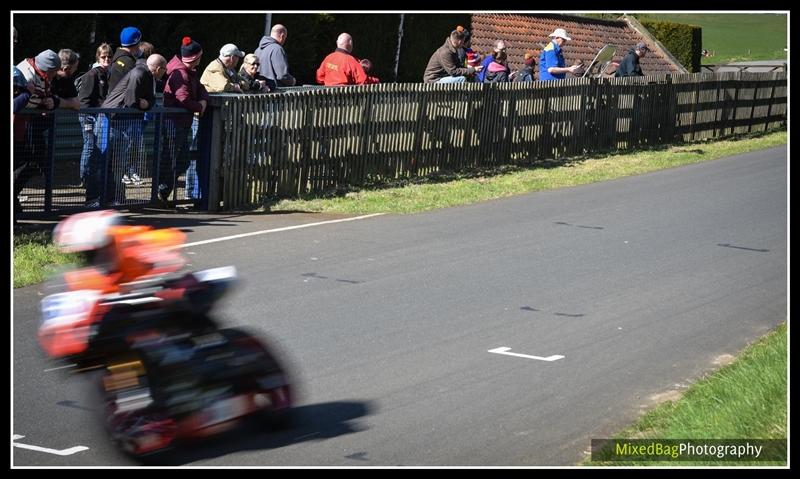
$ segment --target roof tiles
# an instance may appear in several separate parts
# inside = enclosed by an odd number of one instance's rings
[[[557,28],[564,28],[572,39],[565,44],[563,49],[566,66],[571,65],[580,60],[587,66],[602,47],[607,44],[615,45],[616,49],[613,61],[618,63],[635,44],[642,41],[652,47],[652,42],[641,35],[624,21],[598,20],[586,17],[548,14],[533,15],[503,14],[474,14],[472,18],[472,49],[484,55],[492,52],[496,40],[502,39],[506,44],[510,69],[515,70],[522,66],[525,51],[532,50],[536,53],[535,79],[538,79],[538,69],[539,55],[550,40],[549,35]],[[659,51],[653,49],[639,62],[645,75],[653,74],[678,73],[681,69]]]

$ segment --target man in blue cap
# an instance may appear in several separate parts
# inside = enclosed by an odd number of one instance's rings
[[[108,82],[108,91],[111,91],[127,72],[133,69],[140,52],[139,45],[141,41],[142,35],[139,29],[135,27],[130,26],[124,28],[120,34],[120,46],[116,51],[109,67]]]
[[[108,68],[108,93],[112,92],[118,83],[136,66],[136,62],[142,53],[140,46],[142,34],[138,27],[129,26],[122,29],[120,36],[120,46],[116,51]],[[140,139],[144,125],[142,120],[128,120],[123,128],[118,127],[116,132],[124,135],[129,141],[125,142],[123,156],[126,170],[122,180],[125,185],[134,184],[140,184],[140,180],[135,163],[132,138]]]

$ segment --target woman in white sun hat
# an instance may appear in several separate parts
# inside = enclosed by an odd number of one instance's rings
[[[557,28],[548,36],[552,38],[550,43],[542,50],[539,63],[539,81],[564,79],[567,73],[575,74],[580,68],[579,64],[568,67],[565,66],[565,62],[562,51],[562,47],[566,41],[571,40],[564,28]]]

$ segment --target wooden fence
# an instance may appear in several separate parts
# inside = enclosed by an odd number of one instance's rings
[[[787,119],[787,85],[785,72],[762,73],[696,74],[612,79],[576,78],[553,82],[443,85],[417,84],[392,84],[316,89],[267,95],[223,95],[211,97],[214,114],[211,141],[211,209],[231,209],[254,204],[273,197],[288,197],[376,180],[418,176],[442,170],[531,163],[611,150],[622,150],[755,132],[784,126]]]

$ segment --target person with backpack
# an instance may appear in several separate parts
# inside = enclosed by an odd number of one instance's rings
[[[108,92],[108,68],[111,62],[112,51],[109,43],[103,43],[96,49],[96,62],[89,71],[76,78],[75,83],[81,108],[97,108],[101,106]],[[97,189],[99,182],[98,174],[99,167],[96,149],[97,141],[95,130],[96,116],[89,114],[79,114],[79,120],[81,124],[83,136],[83,148],[80,161],[80,178],[83,185],[86,189],[86,206],[93,207],[99,207],[99,191],[96,195],[92,190]]]
[[[130,26],[124,28],[120,34],[120,47],[118,47],[113,57],[112,62],[109,68],[109,91],[113,90],[116,85],[130,70],[134,68],[137,59],[141,54],[140,46],[142,35],[141,31],[135,27]]]
[[[515,74],[513,80],[515,82],[530,82],[534,81],[534,74],[533,69],[535,66],[535,53],[529,49],[524,55],[523,59],[524,63],[523,67],[518,70]]]
[[[108,92],[113,91],[118,83],[136,66],[138,60],[143,56],[144,52],[142,45],[142,33],[137,27],[129,26],[122,29],[120,33],[120,45],[116,50],[112,59],[108,74]],[[129,163],[125,165],[125,171],[121,181],[126,187],[132,184],[141,185],[141,180],[133,164],[130,160],[132,156],[129,150],[125,155],[129,159]],[[141,125],[132,125],[131,133],[137,136],[141,136]],[[129,145],[133,148],[133,142]]]

